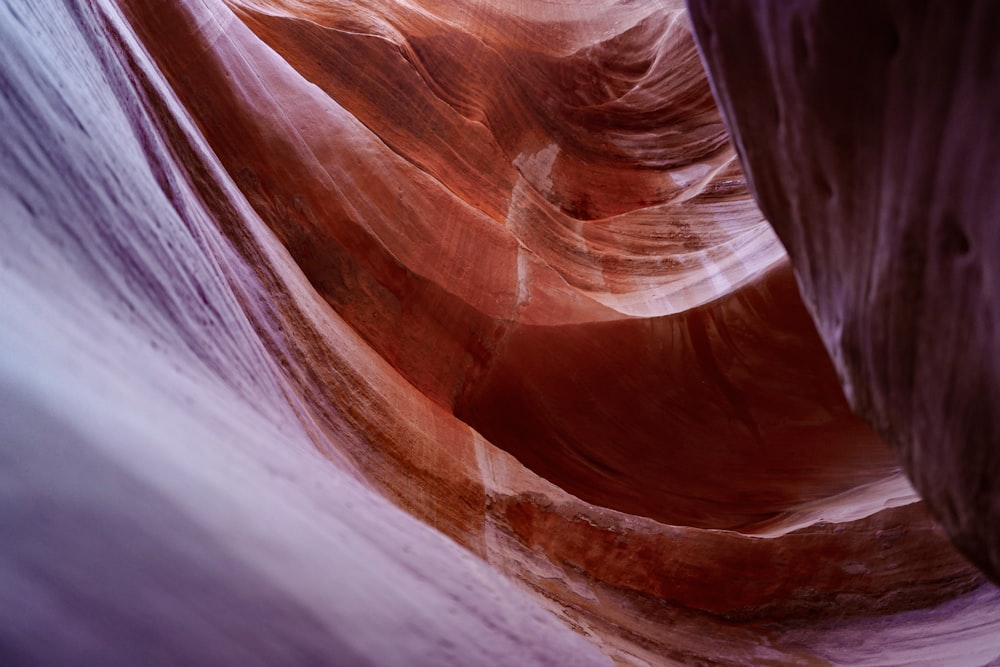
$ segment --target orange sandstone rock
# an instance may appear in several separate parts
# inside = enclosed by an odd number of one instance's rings
[[[864,664],[874,640],[878,660],[892,664],[987,662],[997,654],[998,594],[950,545],[897,468],[889,448],[849,410],[777,238],[755,207],[715,106],[680,4],[635,2],[549,3],[72,0],[49,10],[13,0],[0,10],[2,109],[0,196],[10,214],[0,226],[0,425],[3,431],[0,582],[8,596],[0,644],[14,662],[138,664],[156,657],[183,664]]]

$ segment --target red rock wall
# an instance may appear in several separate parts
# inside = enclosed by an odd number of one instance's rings
[[[0,645],[19,663],[141,664],[155,655],[183,664],[769,664],[865,663],[873,640],[888,663],[982,664],[996,655],[997,593],[952,547],[902,476],[889,449],[848,407],[777,238],[757,211],[713,103],[682,7],[658,4],[444,3],[80,0],[50,10],[14,0],[0,14],[11,57],[0,60],[4,131],[0,195],[11,213],[0,227],[0,377],[7,466],[0,576],[18,613],[0,625]]]

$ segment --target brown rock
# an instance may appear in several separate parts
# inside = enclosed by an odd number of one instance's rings
[[[984,663],[1000,652],[998,597],[932,522],[881,440],[849,410],[776,237],[755,207],[710,96],[683,10],[671,3],[511,3],[253,0],[71,0],[51,6],[13,0],[0,8],[0,120],[0,199],[7,213],[0,227],[0,520],[0,653],[11,663],[182,664],[574,665]]]

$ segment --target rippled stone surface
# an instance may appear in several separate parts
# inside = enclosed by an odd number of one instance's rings
[[[3,435],[0,653],[8,664],[582,664],[984,664],[1000,654],[998,594],[952,547],[903,477],[889,448],[849,408],[777,238],[753,202],[713,100],[682,5],[666,3],[269,2],[82,0],[44,6],[12,0],[0,8],[0,203],[0,418]]]

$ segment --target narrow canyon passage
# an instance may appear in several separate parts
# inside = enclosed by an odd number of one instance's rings
[[[799,296],[803,273],[785,211],[760,213],[741,167],[750,139],[732,146],[701,61],[690,16],[682,2],[182,0],[10,0],[0,8],[0,276],[1,540],[0,665],[207,665],[985,665],[1000,657],[1000,591],[955,548],[910,484],[892,447],[896,433],[862,410],[882,435],[853,413],[842,390],[843,360],[829,357],[826,312]]]

